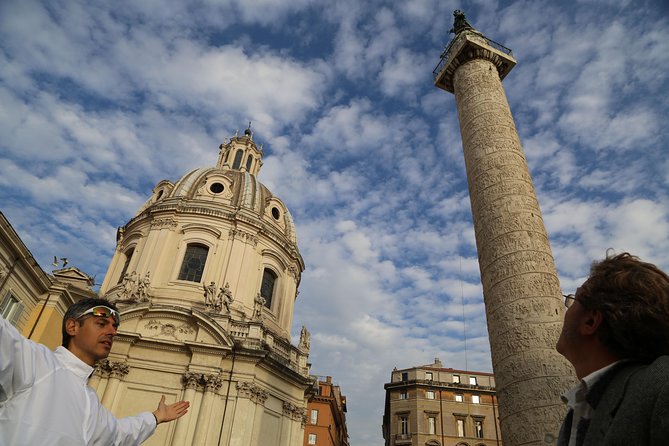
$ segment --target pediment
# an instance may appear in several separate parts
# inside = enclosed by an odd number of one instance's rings
[[[90,288],[93,284],[93,278],[87,274],[75,267],[69,267],[61,269],[52,271],[52,275],[56,280],[75,285],[81,288]]]
[[[136,333],[144,340],[151,340],[173,342],[188,344],[195,343],[204,346],[231,348],[233,344],[231,337],[213,320],[204,315],[192,312],[185,308],[165,307],[144,307],[122,310],[122,313],[121,331]]]

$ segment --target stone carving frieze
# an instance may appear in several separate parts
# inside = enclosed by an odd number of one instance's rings
[[[133,271],[124,275],[121,285],[121,288],[115,300],[135,302],[150,302],[152,297],[151,290],[151,281],[150,272],[148,272],[142,277],[139,276],[136,271]]]
[[[170,230],[175,230],[178,225],[178,223],[176,219],[172,218],[160,218],[153,220],[151,223],[151,228],[156,228],[160,229],[162,228],[166,228]]]
[[[181,323],[179,326],[173,323],[160,321],[161,320],[151,319],[142,327],[147,331],[150,336],[157,337],[166,337],[181,341],[185,340],[189,340],[193,338],[195,334],[195,330],[189,323]]]
[[[258,237],[254,234],[249,232],[238,229],[231,229],[229,232],[229,237],[232,239],[238,239],[243,241],[253,246],[257,246],[258,241]]]

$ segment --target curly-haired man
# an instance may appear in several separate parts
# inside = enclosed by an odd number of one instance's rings
[[[632,444],[636,446],[651,445],[666,445],[669,437],[669,276],[652,264],[643,262],[627,252],[593,263],[588,279],[577,289],[575,295],[565,296],[566,311],[562,330],[556,348],[573,365],[580,383],[562,396],[570,408],[557,441],[559,446],[576,446]]]

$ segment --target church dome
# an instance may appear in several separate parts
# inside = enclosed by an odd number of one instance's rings
[[[160,207],[178,200],[182,202],[184,206],[204,206],[212,211],[218,210],[226,215],[236,212],[246,214],[249,218],[252,215],[275,230],[279,230],[284,237],[292,244],[297,244],[296,232],[292,216],[282,200],[274,196],[270,190],[258,180],[256,176],[244,171],[233,170],[226,167],[210,167],[195,169],[187,173],[175,183],[164,180],[157,184],[151,197],[140,210],[136,216],[140,215],[155,207]]]
[[[242,213],[248,217],[258,217],[258,222],[264,224],[273,231],[278,231],[288,242],[296,247],[297,243],[296,231],[292,217],[286,205],[255,177],[262,164],[262,148],[258,148],[252,139],[252,133],[247,130],[244,136],[236,136],[220,146],[219,158],[216,167],[207,167],[195,169],[187,173],[174,183],[164,179],[153,188],[153,194],[135,216],[135,218],[154,208],[172,204],[178,200],[182,202],[182,206],[199,206],[208,208],[212,212],[224,212],[221,216],[228,217],[232,213]]]

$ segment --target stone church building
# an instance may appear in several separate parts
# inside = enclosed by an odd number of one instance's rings
[[[109,358],[98,365],[89,385],[96,389],[103,404],[119,417],[154,409],[161,395],[165,395],[168,403],[183,399],[192,402],[188,414],[174,422],[161,425],[145,445],[299,446],[303,443],[306,414],[305,394],[312,388],[307,361],[310,343],[308,331],[303,327],[298,347],[292,344],[290,336],[294,307],[304,263],[298,249],[294,223],[286,205],[257,180],[263,153],[254,141],[250,129],[222,143],[216,166],[194,169],[175,182],[162,180],[153,188],[152,195],[131,220],[117,230],[117,247],[98,295],[115,302],[121,312],[121,325]],[[39,300],[26,304],[24,320],[16,316],[17,325],[26,335],[41,326],[33,340],[41,341],[39,333],[54,335],[57,316],[41,323],[35,314],[40,306]],[[50,306],[51,314],[62,313],[68,302]]]

